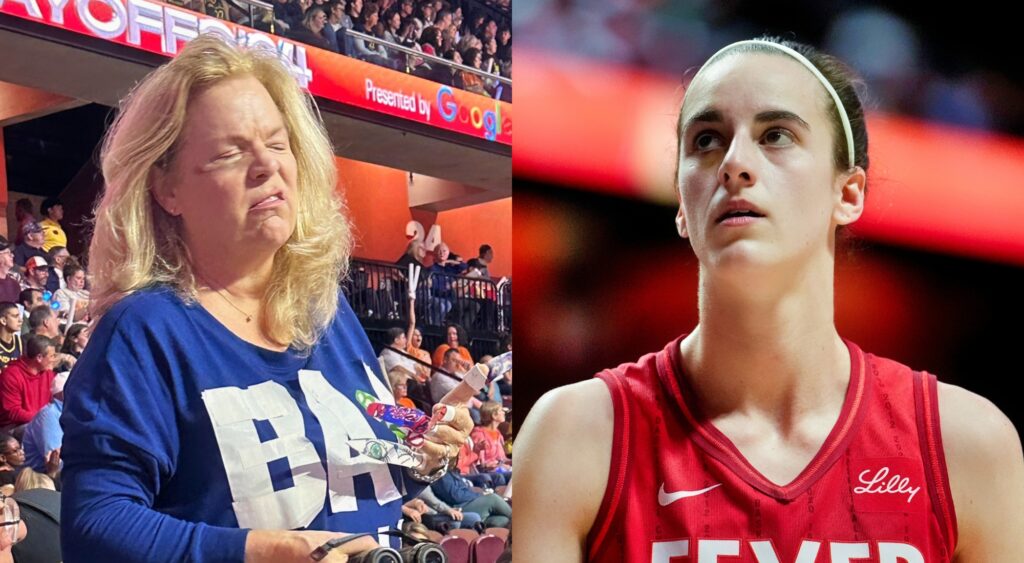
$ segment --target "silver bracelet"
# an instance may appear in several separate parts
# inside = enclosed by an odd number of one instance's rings
[[[450,459],[446,453],[439,467],[426,474],[422,474],[413,467],[407,468],[409,476],[415,480],[424,483],[430,484],[440,479],[448,472]]]

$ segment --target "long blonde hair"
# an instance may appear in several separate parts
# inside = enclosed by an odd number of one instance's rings
[[[46,474],[37,472],[29,467],[23,467],[20,471],[14,483],[15,492],[19,492],[34,489],[42,488],[44,489],[55,490],[55,485],[52,479]]]
[[[189,98],[197,91],[228,78],[250,74],[262,83],[282,114],[297,164],[297,223],[294,233],[275,255],[272,277],[263,300],[262,329],[273,340],[307,352],[336,313],[340,281],[347,271],[352,242],[349,224],[335,190],[337,179],[332,147],[311,96],[301,89],[274,52],[264,48],[242,49],[212,35],[203,35],[187,44],[177,57],[148,75],[120,104],[120,112],[104,139],[101,158],[105,189],[95,211],[95,222],[90,251],[92,313],[97,318],[134,291],[157,285],[172,286],[188,303],[196,299],[196,281],[178,218],[166,213],[152,194],[153,168],[166,168],[172,160],[184,126]]]

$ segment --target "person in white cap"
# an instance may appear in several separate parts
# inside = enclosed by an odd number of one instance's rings
[[[22,289],[37,289],[41,291],[46,291],[46,287],[49,276],[48,262],[44,256],[33,256],[26,261],[25,268],[25,275],[22,281]]]
[[[32,419],[25,427],[22,444],[25,454],[25,465],[41,473],[45,473],[55,480],[62,464],[60,457],[60,450],[63,438],[63,432],[59,420],[63,411],[64,387],[69,375],[68,371],[57,373],[51,384],[52,398]]]

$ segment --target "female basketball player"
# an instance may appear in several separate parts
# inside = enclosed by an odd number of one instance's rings
[[[517,445],[515,561],[822,563],[856,561],[892,563],[1019,562],[1024,549],[1024,465],[1019,438],[1009,420],[985,399],[889,360],[869,354],[838,335],[832,315],[836,231],[858,220],[864,208],[868,162],[864,115],[847,70],[837,60],[795,43],[759,40],[736,43],[716,53],[693,78],[680,111],[678,166],[678,234],[689,239],[700,262],[699,324],[661,351],[543,396],[527,420]]]

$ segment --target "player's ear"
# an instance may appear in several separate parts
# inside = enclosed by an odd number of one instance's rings
[[[681,205],[680,205],[675,221],[677,231],[680,237],[685,239],[689,237],[688,236],[685,219],[684,211]]]

